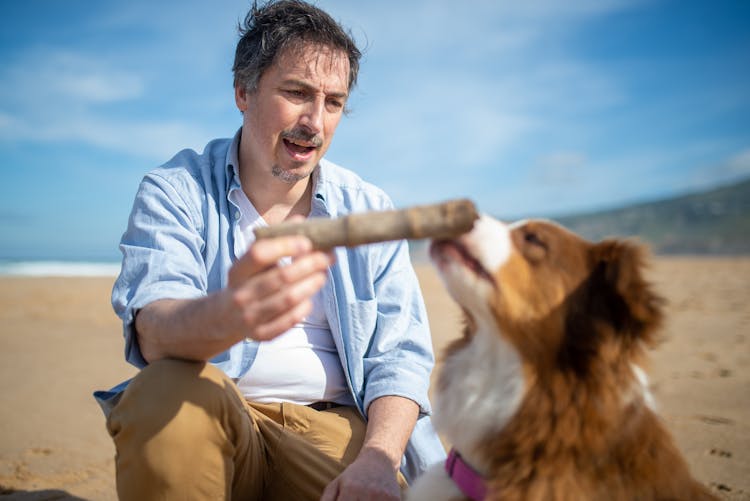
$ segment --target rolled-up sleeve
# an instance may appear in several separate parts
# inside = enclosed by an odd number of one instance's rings
[[[147,364],[140,352],[134,326],[134,319],[138,310],[151,302],[161,299],[189,299],[205,295],[207,290],[207,275],[202,252],[204,245],[202,221],[198,210],[185,202],[186,198],[180,191],[191,187],[179,186],[179,191],[171,181],[155,172],[145,176],[139,187],[130,216],[127,229],[121,240],[120,247],[123,256],[121,272],[113,287],[112,306],[123,322],[126,361],[140,368]]]

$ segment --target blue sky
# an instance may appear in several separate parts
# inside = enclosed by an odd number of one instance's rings
[[[318,4],[351,29],[365,51],[359,84],[350,101],[353,112],[342,121],[327,157],[386,189],[399,207],[469,196],[484,211],[500,216],[548,216],[599,209],[704,188],[750,176],[750,1],[666,0],[391,1],[321,0]],[[200,150],[211,138],[232,136],[241,121],[233,103],[231,67],[238,22],[247,10],[248,1],[64,1],[4,2],[0,24],[0,258],[115,259],[137,184],[144,173],[185,147]]]

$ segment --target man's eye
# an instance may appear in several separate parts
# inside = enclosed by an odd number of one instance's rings
[[[342,109],[344,107],[344,103],[342,101],[336,100],[329,100],[328,102],[328,106],[330,110],[335,111]]]
[[[284,91],[288,96],[295,98],[303,98],[305,94],[302,90],[292,89],[288,89]]]

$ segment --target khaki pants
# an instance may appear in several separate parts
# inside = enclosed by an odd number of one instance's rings
[[[178,499],[218,500],[223,499],[294,500],[319,499],[325,486],[337,476],[355,459],[365,436],[366,425],[355,408],[339,407],[324,411],[317,411],[305,406],[286,403],[260,404],[245,401],[235,384],[220,370],[209,364],[170,360],[162,360],[146,366],[130,384],[108,419],[107,425],[116,447],[117,490],[121,500]]]

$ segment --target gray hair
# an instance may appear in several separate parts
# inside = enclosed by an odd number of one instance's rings
[[[277,57],[284,49],[306,43],[320,44],[341,51],[347,55],[349,62],[348,90],[350,91],[356,84],[361,54],[354,41],[351,33],[347,31],[328,14],[319,8],[300,0],[272,0],[259,7],[255,1],[239,28],[240,39],[237,45],[233,67],[235,87],[241,86],[250,91],[254,91],[263,73],[273,64]]]

